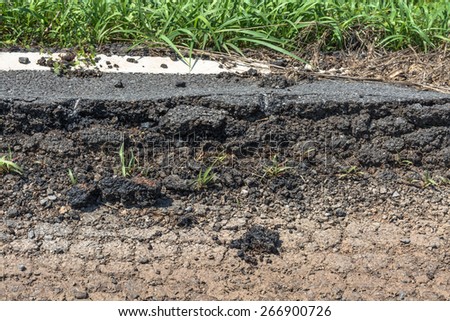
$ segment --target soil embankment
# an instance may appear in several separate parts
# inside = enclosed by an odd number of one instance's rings
[[[450,246],[450,96],[377,83],[305,80],[297,82],[277,76],[233,75],[205,76],[107,75],[97,78],[61,78],[47,72],[0,72],[0,150],[23,168],[23,174],[1,173],[0,223],[1,263],[0,297],[9,300],[68,300],[81,299],[104,300],[202,300],[206,299],[229,300],[450,300]]]

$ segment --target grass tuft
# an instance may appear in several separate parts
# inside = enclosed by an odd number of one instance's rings
[[[215,173],[212,170],[214,165],[210,165],[204,172],[201,168],[196,179],[193,183],[193,184],[197,190],[205,189],[206,188],[212,183],[215,181],[216,177]]]
[[[0,157],[0,174],[5,173],[16,173],[20,175],[23,173],[23,169],[17,164],[13,161],[11,150],[10,149],[8,155],[3,155],[5,156]]]
[[[450,179],[441,176],[436,178],[435,179],[429,171],[425,171],[421,176],[421,180],[412,180],[412,183],[419,183],[422,188],[426,188],[430,187],[437,188],[435,187],[450,185]]]
[[[79,182],[78,181],[76,177],[71,169],[68,169],[68,175],[71,185],[75,185]]]
[[[364,172],[359,169],[358,166],[350,166],[350,167],[342,169],[337,175],[339,179],[344,179],[354,177],[363,176],[364,174]]]
[[[120,172],[123,177],[127,177],[131,175],[135,170],[137,167],[137,159],[136,159],[132,150],[128,151],[125,151],[124,143],[122,143],[120,149],[119,148],[120,168]]]
[[[266,165],[263,169],[264,174],[263,177],[267,176],[271,178],[280,176],[288,171],[293,167],[288,167],[279,162],[277,158],[277,155],[274,155],[271,160],[271,165],[267,166]]]

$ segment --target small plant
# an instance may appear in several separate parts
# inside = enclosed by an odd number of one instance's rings
[[[418,187],[426,188],[429,187],[437,187],[441,186],[450,185],[450,179],[441,176],[437,178],[433,178],[431,174],[427,171],[426,171],[422,174],[420,179],[409,179],[408,182],[416,186],[419,185]]]
[[[78,181],[77,180],[77,179],[73,173],[74,172],[70,169],[68,169],[68,175],[71,185],[76,185]]]
[[[407,159],[403,159],[399,156],[401,155],[397,155],[395,159],[395,161],[398,165],[406,167],[412,166],[413,164],[413,162]]]
[[[311,154],[315,154],[313,153],[317,150],[314,148],[310,148],[308,149],[302,153],[302,157],[303,159],[311,157]]]
[[[423,175],[422,178],[422,184],[423,188],[427,188],[427,187],[431,186],[435,187],[439,185],[438,183],[431,175],[427,170]]]
[[[64,72],[64,67],[62,63],[60,62],[54,62],[52,70],[54,74],[58,76],[62,76]]]
[[[267,176],[272,177],[276,177],[282,175],[286,172],[292,168],[293,167],[288,167],[281,164],[277,159],[277,155],[274,155],[271,160],[272,165],[268,166],[265,166],[263,170],[265,172],[264,173],[263,177]]]
[[[12,172],[21,175],[23,172],[22,168],[17,164],[13,161],[11,150],[10,149],[8,155],[5,155],[0,158],[0,173],[8,173]]]
[[[339,174],[337,175],[339,179],[342,179],[351,177],[360,176],[364,175],[364,172],[360,170],[357,166],[351,166],[347,168],[341,170]]]
[[[413,164],[413,162],[409,160],[402,160],[400,163],[400,165],[405,166],[412,166]]]
[[[213,166],[211,165],[204,171],[201,169],[198,175],[196,180],[193,183],[198,190],[206,188],[209,184],[210,184],[216,179],[216,175],[212,172]]]
[[[214,159],[214,164],[219,163],[217,164],[221,164],[229,157],[225,152],[221,152],[221,153],[217,155]]]
[[[137,165],[137,161],[132,150],[131,151],[127,153],[125,150],[124,143],[122,143],[120,149],[119,148],[120,166],[120,172],[123,177],[127,177],[130,176],[135,169]]]

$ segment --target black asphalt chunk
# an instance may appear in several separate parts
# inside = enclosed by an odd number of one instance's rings
[[[179,217],[177,221],[177,226],[183,228],[188,228],[197,223],[197,221],[194,216],[190,215],[184,215],[180,217]]]
[[[90,185],[91,186],[83,185],[76,185],[69,190],[67,195],[68,203],[72,208],[77,209],[81,209],[97,205],[100,199],[100,190],[96,186]]]
[[[18,63],[25,64],[29,64],[30,62],[29,58],[27,57],[19,57],[18,61],[20,62]]]
[[[253,256],[264,254],[272,254],[279,255],[279,250],[281,246],[282,242],[280,239],[279,233],[259,225],[253,225],[241,238],[231,241],[230,248],[239,249],[237,255],[242,259],[248,263],[255,265],[257,264],[257,259]]]
[[[124,206],[133,207],[145,207],[154,205],[159,197],[161,196],[161,185],[154,181],[141,177],[135,177],[130,179],[122,177],[105,177],[99,181],[99,188],[101,189],[103,201],[114,203],[121,202]]]
[[[124,86],[122,82],[122,81],[119,80],[119,81],[114,84],[114,87],[119,88],[124,88]]]

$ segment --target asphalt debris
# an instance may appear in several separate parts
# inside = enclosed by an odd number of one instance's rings
[[[237,254],[243,260],[250,264],[255,265],[257,264],[257,259],[253,256],[257,255],[268,254],[280,255],[280,248],[282,244],[279,233],[259,225],[254,225],[246,232],[245,232],[241,238],[231,241],[230,248],[237,249],[239,250]]]

